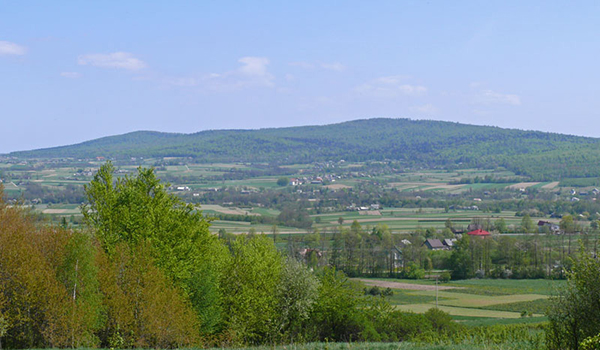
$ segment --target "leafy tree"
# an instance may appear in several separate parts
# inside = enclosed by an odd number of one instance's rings
[[[280,186],[287,186],[290,180],[286,177],[280,177],[277,181],[277,185]]]
[[[102,298],[98,278],[98,271],[95,258],[96,252],[93,239],[87,232],[77,231],[72,232],[63,231],[57,234],[57,239],[66,239],[61,248],[62,261],[57,261],[57,278],[63,285],[69,297],[68,321],[66,325],[69,330],[69,343],[70,347],[90,346],[96,343],[94,333],[102,327]]]
[[[282,266],[280,281],[277,288],[277,297],[278,301],[277,310],[277,332],[285,342],[289,342],[293,343],[299,341],[304,334],[307,321],[317,300],[319,283],[317,277],[306,268],[303,264],[296,260],[287,258]]]
[[[470,246],[471,244],[469,235],[464,235],[461,239],[457,241],[451,255],[450,260],[450,266],[452,270],[452,274],[451,276],[453,280],[460,279],[470,278],[474,276],[473,263],[470,250]]]
[[[507,225],[504,219],[505,218],[498,218],[494,223],[494,228],[500,233],[506,233],[508,229]]]
[[[60,282],[57,277],[57,268],[64,260],[63,256],[67,235],[59,228],[39,226],[22,210],[5,206],[0,198],[0,272],[0,317],[2,321],[3,344],[12,348],[29,348],[49,346],[60,347],[83,344],[93,346],[93,341],[84,342],[79,333],[73,334],[69,328],[71,313],[73,309],[64,286]],[[81,315],[78,311],[75,316]]]
[[[564,215],[566,216],[563,216],[559,224],[561,229],[566,233],[574,233],[576,230],[576,225],[574,221],[573,216],[569,215]]]
[[[568,285],[556,296],[551,298],[551,306],[548,312],[548,316],[550,323],[547,333],[547,342],[550,349],[579,349],[581,342],[600,333],[600,281],[597,277],[600,273],[600,261],[587,253],[581,244],[580,256],[573,264],[572,271],[568,275]]]
[[[320,282],[319,291],[319,296],[311,314],[310,323],[314,336],[318,339],[327,339],[331,341],[349,341],[353,339],[358,339],[363,326],[361,307],[364,306],[364,300],[360,298],[362,294],[358,288],[353,287],[347,278],[343,273],[330,268],[325,268],[319,277]]]
[[[223,314],[228,328],[234,334],[238,341],[244,344],[257,344],[267,341],[272,341],[276,335],[278,302],[277,293],[281,278],[282,258],[270,239],[263,235],[254,235],[252,236],[239,236],[232,244],[231,251],[232,257],[225,267],[225,271],[222,276],[221,287],[223,291]]]
[[[533,221],[529,215],[530,214],[525,214],[522,219],[521,222],[521,227],[524,233],[525,232],[534,232],[535,228],[535,223],[534,225]]]
[[[177,197],[166,192],[166,184],[161,183],[152,169],[138,168],[137,175],[114,179],[115,168],[109,161],[99,169],[94,178],[85,188],[88,203],[81,207],[86,222],[94,231],[102,247],[109,256],[113,255],[117,246],[122,243],[133,249],[141,244],[148,245],[148,251],[157,267],[190,297],[196,311],[202,319],[205,331],[209,331],[218,323],[221,316],[218,310],[220,295],[216,284],[227,254],[226,248],[217,237],[209,234],[208,228],[209,224],[194,206],[185,203]]]
[[[99,252],[99,264],[101,268],[99,276],[101,288],[105,298],[106,325],[101,335],[103,345],[107,347],[145,347],[166,348],[187,346],[198,343],[198,318],[182,290],[176,287],[164,273],[154,265],[150,252],[152,247],[147,243],[141,243],[134,247],[119,242],[110,256],[103,252]]]
[[[453,228],[453,224],[450,218],[447,218],[444,225],[445,225],[445,228],[451,229]]]

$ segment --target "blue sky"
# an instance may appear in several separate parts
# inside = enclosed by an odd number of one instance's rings
[[[600,137],[600,21],[600,2],[532,1],[99,1],[0,1],[0,108],[1,124],[0,153],[70,144],[95,138],[138,130],[150,130],[187,133],[210,129],[240,129],[336,123],[348,120],[376,117],[401,117],[443,120]]]

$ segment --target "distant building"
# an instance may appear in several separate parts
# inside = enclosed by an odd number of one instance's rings
[[[560,227],[558,224],[549,222],[547,221],[540,220],[539,222],[538,220],[538,228],[540,232],[545,232],[543,231],[547,228],[549,231],[554,233],[560,231]]]
[[[423,245],[424,245],[430,250],[447,250],[448,248],[447,246],[442,243],[439,239],[426,239],[426,240]]]
[[[452,249],[454,245],[457,241],[456,237],[451,239],[445,239],[441,242],[449,249]]]
[[[482,229],[476,229],[478,230],[471,231],[467,233],[467,234],[471,236],[475,236],[484,237],[492,235],[489,232]]]

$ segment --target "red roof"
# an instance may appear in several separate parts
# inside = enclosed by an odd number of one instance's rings
[[[490,233],[486,231],[481,229],[478,229],[467,233],[468,235],[477,236],[489,236],[490,234]]]

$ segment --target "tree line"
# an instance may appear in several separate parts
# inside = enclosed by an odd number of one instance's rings
[[[270,238],[263,235],[242,235],[225,239],[209,233],[207,220],[193,206],[168,193],[151,169],[139,169],[136,175],[115,179],[113,165],[107,162],[85,188],[87,203],[81,207],[87,228],[75,230],[38,221],[23,208],[0,203],[0,347],[16,348],[65,347],[90,347],[123,348],[144,347],[235,346],[253,344],[271,344],[313,341],[399,341],[427,334],[450,334],[461,327],[440,310],[433,310],[423,315],[407,314],[394,310],[383,296],[365,296],[363,290],[335,268],[327,267],[313,269],[277,249]]]

